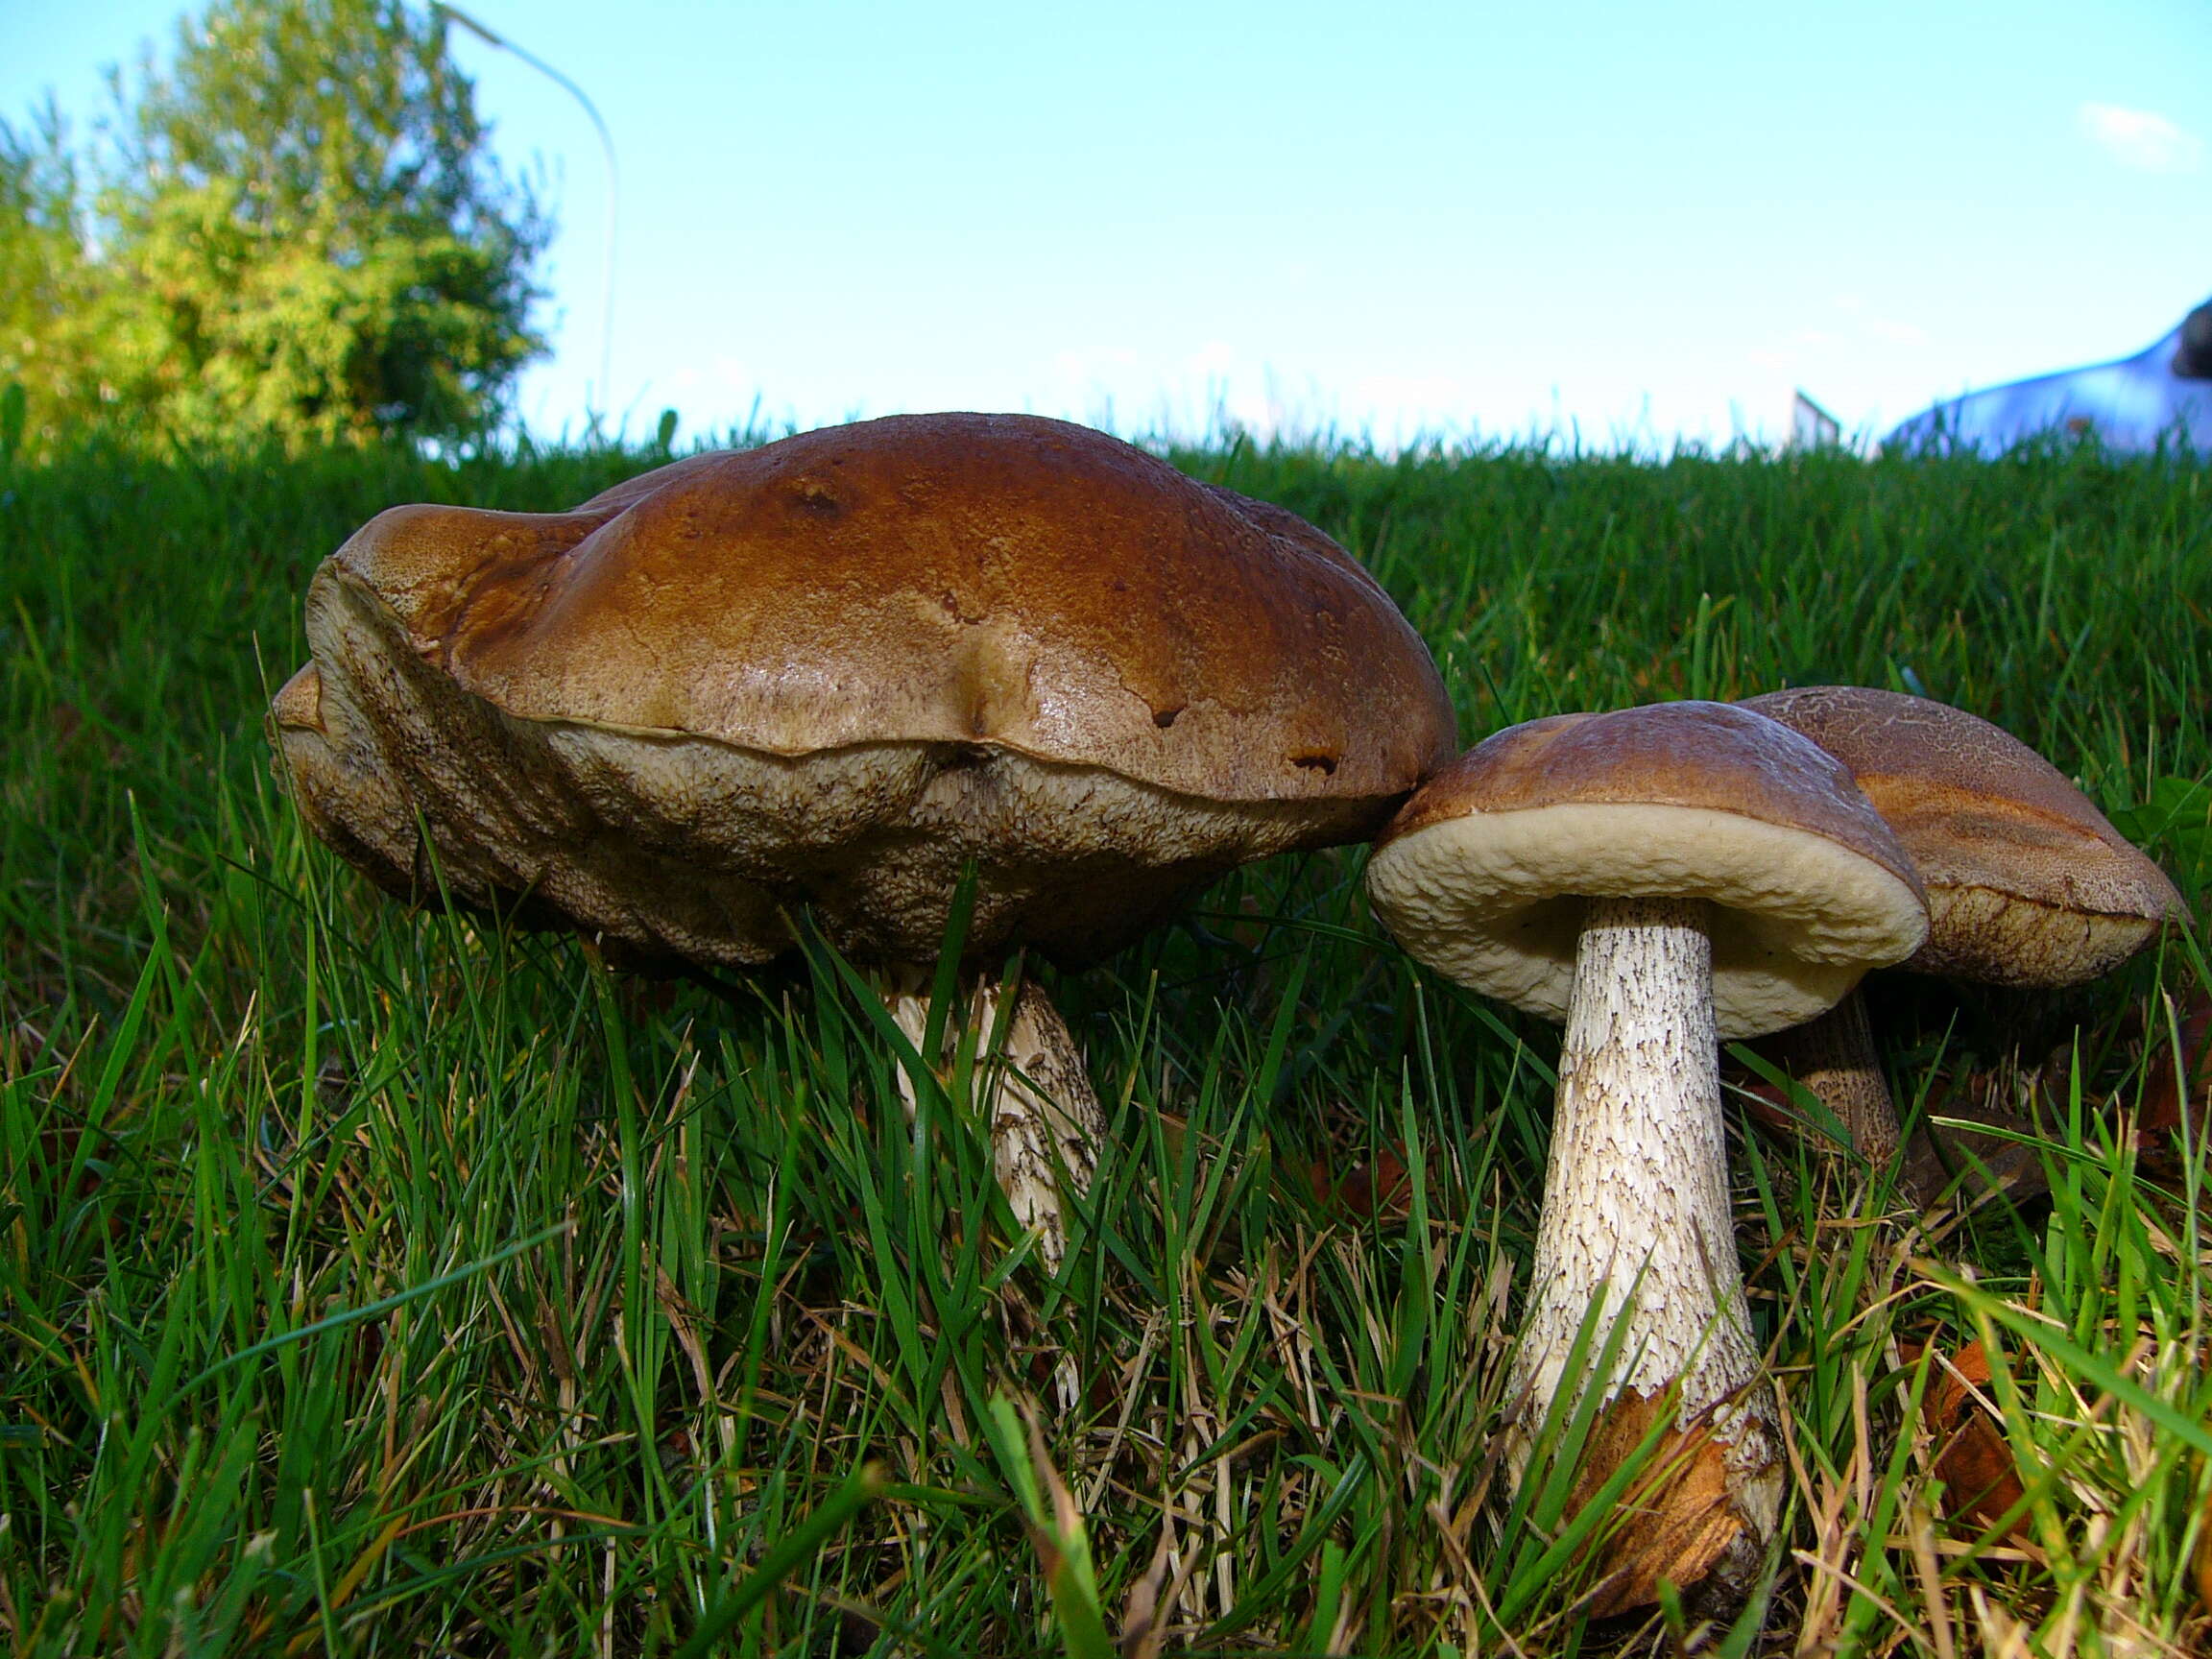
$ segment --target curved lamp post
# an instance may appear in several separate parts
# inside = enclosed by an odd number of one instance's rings
[[[611,132],[590,99],[572,80],[531,53],[504,37],[455,6],[433,0],[431,12],[442,19],[450,19],[493,47],[508,52],[544,74],[579,101],[595,129],[604,150],[607,173],[605,226],[602,269],[604,303],[598,392],[602,402],[611,405],[611,355],[613,304],[614,252],[618,196],[617,164]]]

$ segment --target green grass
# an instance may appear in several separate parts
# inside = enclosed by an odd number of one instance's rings
[[[1062,1274],[1010,1255],[984,1149],[933,1091],[908,1124],[881,1021],[820,951],[744,983],[733,998],[608,974],[577,942],[395,907],[305,838],[269,770],[260,710],[301,656],[300,599],[311,566],[378,507],[408,499],[561,508],[657,458],[610,452],[496,456],[447,466],[401,454],[161,456],[98,443],[0,468],[0,1628],[16,1653],[1135,1653],[1573,1654],[1694,1637],[1686,1614],[1597,1628],[1576,1617],[1581,1543],[1613,1521],[1537,1491],[1507,1516],[1489,1452],[1538,1195],[1556,1036],[1416,970],[1367,921],[1351,852],[1260,866],[1220,884],[1187,921],[1059,988],[1117,1129]],[[2154,1183],[2126,1130],[2169,1008],[2212,981],[2193,939],[2034,1019],[2030,1059],[2061,1048],[2050,1200],[1933,1231],[1907,1227],[1829,1165],[1745,1134],[1735,1169],[1752,1298],[1788,1406],[1794,1494],[1764,1616],[1695,1637],[1734,1652],[2156,1654],[2212,1642],[2212,1369],[2201,1156]],[[1726,461],[1297,452],[1236,443],[1175,459],[1314,517],[1376,568],[1438,652],[1468,737],[1545,712],[1836,680],[1923,691],[2000,721],[2071,771],[2205,903],[2212,474],[2049,454],[1984,467],[1805,456]],[[1947,1520],[1921,1401],[1944,1355],[1980,1336],[2002,1357],[1991,1385],[2025,1488],[2016,1528]],[[2020,1012],[1976,1004],[1897,1037],[1899,1097],[1939,1109],[1947,1084],[2000,1067]],[[1408,1174],[1378,1206],[1339,1177],[1386,1157]]]

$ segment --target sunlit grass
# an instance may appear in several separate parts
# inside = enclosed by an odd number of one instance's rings
[[[1055,991],[1082,1035],[1116,1131],[1058,1278],[1013,1251],[984,1147],[935,1090],[907,1120],[884,1022],[819,950],[718,994],[610,974],[576,942],[393,906],[305,838],[267,767],[265,695],[301,660],[299,600],[311,565],[380,506],[414,498],[556,509],[650,463],[649,455],[164,457],[95,444],[0,470],[0,1628],[19,1652],[677,1652],[705,1632],[732,1653],[1183,1652],[1562,1653],[1695,1635],[1694,1611],[1599,1628],[1578,1618],[1581,1544],[1619,1516],[1566,1513],[1556,1490],[1506,1510],[1492,1450],[1540,1181],[1556,1036],[1413,969],[1367,921],[1351,852],[1277,862],[1222,882],[1188,919]],[[1791,1426],[1793,1503],[1767,1593],[1745,1619],[1696,1637],[1733,1651],[2151,1653],[2202,1647],[2212,1627],[2212,1411],[2201,1155],[2153,1165],[2128,1133],[2147,1065],[2212,974],[2182,940],[2064,1007],[2029,1010],[2056,1114],[2048,1199],[1936,1226],[1888,1214],[1850,1169],[1743,1133],[1735,1164],[1744,1262]],[[1313,517],[1375,567],[1437,650],[1468,737],[1536,713],[1834,680],[1926,691],[2000,721],[2055,758],[2159,855],[2200,909],[2208,872],[2205,651],[2212,573],[2206,474],[2056,455],[1994,465],[1870,463],[1836,453],[1744,461],[1297,453],[1232,443],[1178,461]],[[1925,1401],[1969,1341],[1996,1358],[1986,1394],[2023,1488],[2017,1515],[1952,1519]],[[2002,1070],[2015,1029],[1981,1004],[1933,1013],[1890,1053],[1900,1097],[1934,1112],[1966,1072]]]

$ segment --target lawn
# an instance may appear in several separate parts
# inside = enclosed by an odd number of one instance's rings
[[[1116,1129],[1060,1274],[1013,1249],[976,1133],[930,1089],[908,1122],[884,1017],[822,949],[720,988],[614,974],[575,940],[394,905],[305,836],[267,762],[267,694],[303,659],[299,604],[312,566],[379,507],[408,499],[555,510],[663,458],[648,451],[179,455],[100,441],[0,465],[0,1625],[16,1653],[1046,1653],[1551,1654],[1695,1643],[1730,1652],[2158,1654],[2212,1646],[2212,1273],[2201,1146],[2135,1134],[2138,1107],[2212,974],[2190,935],[2078,995],[2005,998],[1912,980],[1876,989],[1897,1098],[1921,1118],[2032,1092],[2050,1114],[2036,1181],[1973,1210],[1910,1214],[1881,1173],[1736,1123],[1738,1238],[1791,1439],[1791,1495],[1769,1576],[1742,1619],[1584,1620],[1585,1545],[1618,1514],[1571,1511],[1556,1481],[1505,1502],[1491,1455],[1541,1182],[1557,1035],[1414,967],[1368,919],[1357,849],[1249,868],[1141,946],[1058,985]],[[1235,442],[1173,455],[1185,469],[1298,510],[1358,552],[1430,640],[1457,703],[1463,740],[1548,712],[1841,682],[1926,693],[2001,723],[2058,763],[2203,906],[2212,864],[2212,473],[2073,451],[1985,464],[1803,455],[1653,462],[1512,451],[1380,456]],[[1975,1341],[1994,1360],[1981,1418],[1945,1368]],[[1969,1510],[1964,1449],[2019,1488]]]

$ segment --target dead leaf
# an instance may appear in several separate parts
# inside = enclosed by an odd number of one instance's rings
[[[1734,1499],[1722,1447],[1714,1437],[1709,1420],[1664,1431],[1647,1466],[1620,1502],[1623,1520],[1601,1546],[1599,1563],[1605,1575],[1585,1609],[1592,1617],[1610,1617],[1656,1602],[1662,1578],[1686,1592],[1710,1580],[1725,1596],[1745,1587],[1735,1582],[1748,1557],[1743,1518]],[[1593,1426],[1569,1502],[1569,1514],[1586,1504],[1646,1440],[1659,1413],[1673,1409],[1668,1394],[1646,1396],[1630,1390],[1612,1403]]]
[[[1341,1209],[1361,1219],[1387,1222],[1403,1221],[1411,1209],[1412,1186],[1402,1146],[1394,1143],[1382,1146],[1372,1161],[1355,1165],[1346,1172],[1325,1162],[1309,1166],[1309,1178],[1316,1200],[1325,1207]]]
[[[2045,1088],[2046,1070],[2023,1066],[2014,1061],[1939,1080],[1931,1094],[1929,1117],[1952,1121],[1925,1123],[1907,1139],[1903,1177],[1906,1190],[1924,1203],[1955,1188],[1957,1203],[1965,1204],[1993,1193],[2018,1205],[2048,1192],[2047,1173],[2037,1149],[2014,1138],[2048,1135],[2055,1115]]]
[[[1941,1506],[1946,1517],[1986,1530],[1995,1526],[2024,1498],[2024,1486],[1999,1419],[1976,1395],[1986,1394],[1992,1371],[1981,1341],[1968,1344],[1931,1380],[1922,1407],[1922,1420],[1936,1447],[1934,1473],[1944,1482]],[[2032,1544],[2024,1513],[2006,1530],[2007,1539]],[[1919,1350],[1911,1349],[1906,1358],[1916,1360]]]

